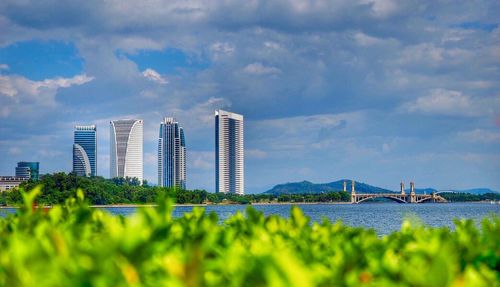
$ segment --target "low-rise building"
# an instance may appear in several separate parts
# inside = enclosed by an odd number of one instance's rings
[[[15,170],[16,174],[16,177],[30,178],[36,181],[39,179],[39,162],[18,162],[17,166]]]
[[[3,192],[19,186],[22,182],[27,181],[30,179],[25,177],[7,176],[0,176],[0,192]]]

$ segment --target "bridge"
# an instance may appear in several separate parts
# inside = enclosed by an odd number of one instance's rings
[[[351,204],[357,204],[371,199],[380,198],[385,198],[400,203],[413,203],[436,202],[447,202],[445,199],[434,192],[428,195],[426,194],[416,194],[415,191],[413,182],[410,183],[410,193],[406,194],[404,187],[404,183],[401,183],[401,189],[400,193],[369,193],[371,194],[363,193],[356,193],[355,188],[355,181],[352,181],[351,190]],[[346,183],[344,180],[344,191],[346,191]]]

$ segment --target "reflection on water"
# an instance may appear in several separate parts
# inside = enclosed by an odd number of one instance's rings
[[[500,205],[496,204],[480,203],[423,204],[370,203],[364,203],[355,205],[345,204],[297,204],[303,211],[308,216],[314,221],[320,221],[325,218],[331,221],[341,220],[346,224],[352,226],[361,226],[375,229],[380,234],[385,234],[399,229],[402,223],[403,219],[407,218],[413,221],[422,222],[427,225],[437,227],[453,227],[453,220],[463,218],[472,219],[479,223],[483,217],[493,214],[500,215]],[[221,222],[238,211],[244,212],[247,206],[243,205],[213,205],[199,208],[205,208],[207,212],[215,212],[218,216]],[[267,215],[275,214],[285,217],[289,216],[291,205],[254,205],[253,207]],[[112,213],[126,216],[134,212],[137,209],[133,207],[106,207],[105,209]],[[187,206],[179,206],[174,209],[173,216],[178,217],[182,216],[185,212],[191,211],[193,207]],[[15,212],[15,209],[0,209],[0,216]]]

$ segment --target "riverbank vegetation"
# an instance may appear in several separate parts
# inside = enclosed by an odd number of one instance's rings
[[[500,201],[500,194],[496,193],[475,194],[465,193],[443,193],[439,194],[449,202],[462,202],[483,201]]]
[[[20,188],[6,192],[0,193],[0,206],[14,206],[22,204],[21,189],[28,190],[34,189],[38,185],[42,186],[41,193],[37,198],[37,204],[48,205],[63,204],[69,197],[75,197],[78,189],[86,190],[86,197],[89,204],[96,205],[127,204],[149,204],[154,203],[161,197],[167,197],[172,199],[178,204],[240,204],[263,203],[317,203],[350,202],[350,194],[342,191],[337,191],[314,194],[253,194],[243,195],[216,193],[210,193],[204,190],[186,190],[149,186],[146,182],[142,187],[137,179],[125,179],[121,178],[107,179],[100,177],[79,177],[72,173],[57,173],[42,176],[38,182],[30,181],[23,183]],[[442,193],[441,196],[450,201],[500,201],[500,194],[486,194],[482,195],[464,194]]]
[[[349,194],[342,192],[336,192],[314,195],[279,195],[257,194],[243,195],[216,193],[210,193],[204,190],[187,190],[149,186],[147,183],[141,186],[138,180],[118,178],[112,179],[106,179],[102,177],[80,177],[72,173],[57,173],[42,176],[38,182],[31,181],[23,183],[19,188],[8,192],[0,193],[0,205],[16,206],[22,203],[21,189],[30,190],[39,185],[41,186],[41,193],[37,198],[37,203],[41,205],[48,205],[63,204],[69,197],[75,197],[77,189],[84,189],[89,203],[95,205],[124,204],[142,204],[155,203],[159,197],[172,198],[177,204],[216,204],[233,203],[242,204],[272,202],[323,202],[346,201],[350,200]]]
[[[245,214],[236,213],[221,225],[215,213],[206,214],[204,208],[196,208],[179,218],[173,218],[171,200],[160,199],[155,208],[140,208],[132,215],[125,217],[110,214],[101,209],[89,208],[81,191],[76,192],[76,198],[66,200],[65,204],[48,209],[32,207],[37,197],[42,194],[39,188],[30,193],[21,193],[24,205],[16,212],[0,219],[0,286],[243,286],[498,286],[500,265],[500,218],[494,215],[484,220],[480,229],[470,220],[455,221],[455,229],[425,227],[404,222],[401,230],[381,237],[371,229],[348,227],[339,222],[331,223],[327,221],[311,223],[298,207],[292,207],[288,218],[267,216],[249,207]]]

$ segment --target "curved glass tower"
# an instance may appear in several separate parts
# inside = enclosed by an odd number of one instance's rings
[[[216,138],[215,142],[216,150],[216,192],[229,193],[244,194],[244,149],[243,116],[238,114],[221,110],[215,111],[215,124]]]
[[[179,187],[185,189],[186,187],[186,149],[184,131],[183,129],[175,119],[167,116],[160,125],[158,148],[158,185],[164,187]]]
[[[137,178],[142,184],[143,178],[143,120],[129,119],[124,120],[116,120],[110,122],[110,178],[120,177],[125,178]]]
[[[73,154],[73,171],[79,176],[96,176],[97,172],[96,171],[97,168],[96,161],[97,154],[96,127],[95,125],[91,125],[85,126],[79,125],[75,127],[74,135]]]

